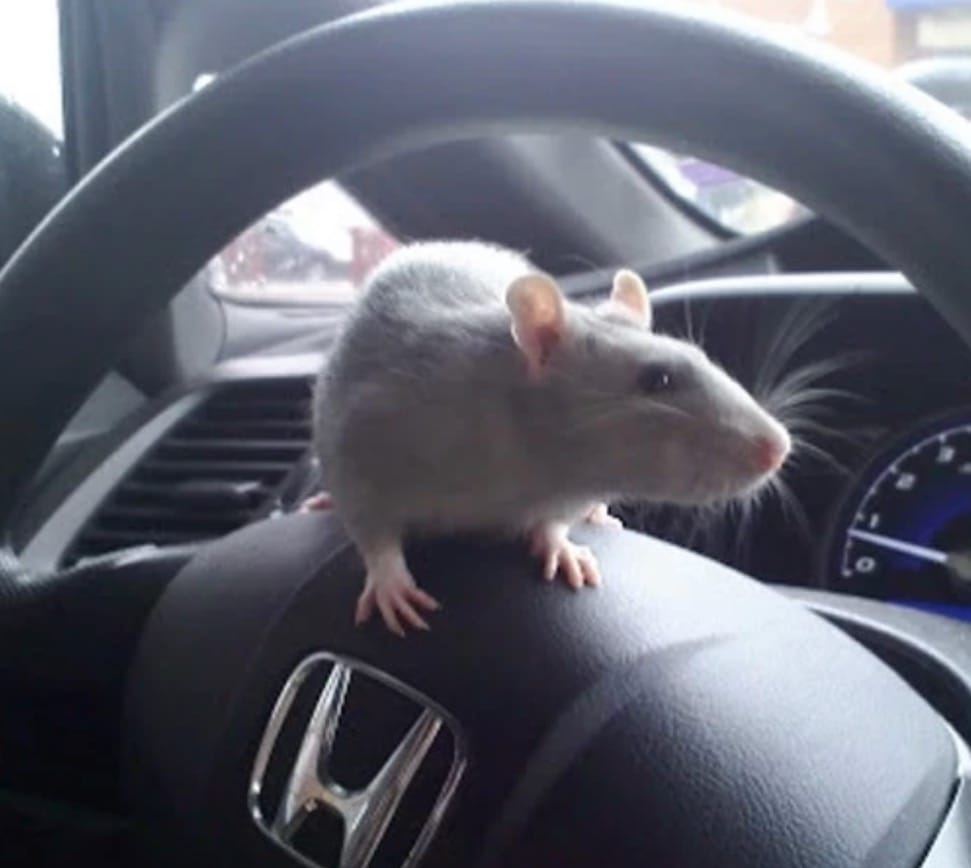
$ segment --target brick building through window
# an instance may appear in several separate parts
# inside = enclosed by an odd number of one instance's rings
[[[791,26],[822,39],[859,57],[886,68],[894,68],[914,59],[951,54],[971,54],[971,0],[684,0],[697,5],[731,9],[767,22]]]

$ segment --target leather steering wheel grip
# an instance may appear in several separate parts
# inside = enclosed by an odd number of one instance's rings
[[[586,528],[581,539],[595,550],[605,579],[603,586],[579,594],[542,581],[524,546],[452,540],[414,546],[407,557],[418,582],[444,604],[429,633],[401,640],[376,623],[358,629],[351,617],[364,572],[334,517],[318,512],[253,525],[208,547],[173,581],[148,620],[131,674],[127,721],[129,786],[146,818],[171,831],[167,846],[187,841],[189,864],[247,866],[289,864],[253,823],[244,800],[258,744],[283,683],[301,660],[320,650],[371,665],[437,702],[460,723],[469,758],[445,834],[434,842],[423,865],[522,868],[550,865],[815,868],[913,868],[929,844],[952,794],[956,765],[954,743],[936,713],[890,669],[828,623],[763,586],[705,558],[635,533]],[[365,746],[385,743],[389,706],[377,699],[352,711],[343,727],[359,729]],[[358,757],[343,767],[353,776],[368,764]]]
[[[971,264],[965,229],[971,220],[971,155],[961,120],[929,98],[811,43],[778,44],[767,30],[643,3],[468,0],[420,6],[392,4],[320,27],[278,45],[180,103],[122,144],[60,204],[0,273],[0,370],[18,373],[0,378],[0,524],[5,522],[29,479],[68,420],[139,323],[163,305],[220,246],[275,204],[311,183],[398,152],[459,137],[528,129],[579,128],[620,138],[649,139],[712,159],[773,184],[846,228],[903,271],[965,337],[971,339],[971,302],[965,287]]]

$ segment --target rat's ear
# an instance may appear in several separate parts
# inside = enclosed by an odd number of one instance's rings
[[[550,355],[563,338],[565,327],[565,301],[555,282],[547,275],[536,273],[519,277],[511,283],[506,292],[506,302],[512,317],[512,336],[526,359],[530,376],[539,379],[543,374]]]
[[[652,323],[652,310],[647,290],[640,276],[634,272],[623,268],[615,274],[609,299],[604,307],[607,311],[627,317],[645,328],[650,328]]]

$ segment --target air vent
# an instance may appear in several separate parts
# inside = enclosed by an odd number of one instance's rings
[[[80,532],[66,559],[70,563],[109,552],[145,544],[174,545],[200,542],[219,537],[271,512],[287,495],[297,467],[306,456],[311,437],[311,380],[303,378],[245,382],[222,386],[171,430],[144,456]]]

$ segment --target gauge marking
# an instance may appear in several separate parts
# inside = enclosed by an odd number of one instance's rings
[[[938,564],[946,564],[949,556],[946,552],[918,545],[897,539],[852,528],[849,532],[849,536],[868,542],[874,545],[902,553]]]
[[[830,545],[830,573],[840,589],[861,595],[916,604],[948,605],[971,614],[971,425],[968,410],[928,423],[901,437],[873,461],[853,499],[846,502],[842,529]]]

